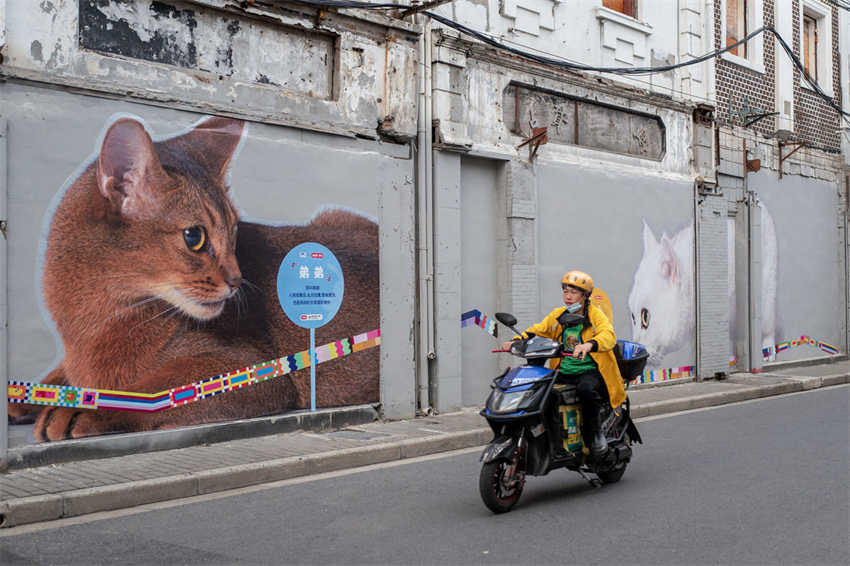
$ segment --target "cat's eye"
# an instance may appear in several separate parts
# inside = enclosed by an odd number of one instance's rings
[[[204,227],[200,226],[194,226],[183,230],[184,241],[189,249],[194,252],[201,252],[207,247],[207,235]]]
[[[646,308],[642,308],[640,313],[641,329],[647,329],[649,325],[650,320],[650,316],[649,312]]]

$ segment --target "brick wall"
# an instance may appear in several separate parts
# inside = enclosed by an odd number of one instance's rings
[[[775,112],[775,47],[771,37],[765,35],[763,43],[763,58],[765,73],[760,73],[733,63],[720,57],[715,58],[717,103],[716,118],[719,123],[743,125],[745,118],[735,113],[748,104],[750,108],[766,112]],[[721,5],[726,0],[717,0],[714,4],[715,49],[722,48]],[[774,0],[764,0],[764,26],[774,26]],[[772,134],[775,126],[774,120],[768,118],[760,121],[752,126],[755,130],[765,134]],[[730,105],[732,110],[730,115]]]
[[[772,34],[765,34],[763,44],[764,75],[719,57],[715,59],[717,102],[716,116],[719,123],[740,126],[744,125],[744,118],[736,113],[748,104],[751,108],[770,112],[777,111],[775,92],[775,57],[788,57],[780,47],[777,51]],[[794,67],[793,79],[795,131],[799,139],[806,141],[813,146],[833,151],[840,151],[839,118],[837,112],[811,90],[801,86],[801,72]],[[832,23],[832,55],[833,93],[835,103],[841,105],[841,76],[840,71],[838,9],[833,7],[831,11]],[[796,55],[800,57],[800,0],[793,0],[793,38],[784,38],[792,47]],[[718,0],[715,4],[714,22],[715,28],[715,48],[721,48],[721,4],[726,0]],[[772,135],[776,128],[774,119],[766,118],[753,125],[752,129],[761,134]],[[774,26],[775,0],[764,0],[764,26]]]
[[[836,151],[840,150],[840,120],[836,111],[811,90],[801,85],[801,73],[795,66],[794,71],[794,107],[795,131],[799,138],[813,145]],[[838,8],[832,7],[831,22],[833,98],[837,105],[841,106],[841,80],[840,69]],[[794,39],[793,49],[798,58],[801,54],[800,39],[800,0],[793,0],[792,4],[795,16],[793,20]]]

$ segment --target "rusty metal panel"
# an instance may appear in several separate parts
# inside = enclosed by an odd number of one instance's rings
[[[325,99],[333,98],[333,88],[336,36],[323,34],[208,10],[196,10],[183,4],[144,0],[84,0],[79,3],[79,43],[82,48],[103,53],[202,71],[237,80],[276,86],[295,92]]]

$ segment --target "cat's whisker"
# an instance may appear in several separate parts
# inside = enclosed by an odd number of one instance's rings
[[[112,316],[115,317],[125,313],[128,311],[136,308],[159,299],[159,297],[155,296],[134,303],[115,312]]]
[[[247,286],[250,290],[260,292],[262,291],[261,288],[249,280],[243,277],[242,282],[243,284]],[[242,288],[241,286],[240,289]]]
[[[129,332],[132,332],[136,328],[141,325],[146,324],[167,313],[172,311],[179,310],[179,308],[175,306],[172,306],[145,320],[138,323],[130,328]]]

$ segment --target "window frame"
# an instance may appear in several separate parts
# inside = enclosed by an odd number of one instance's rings
[[[632,9],[632,14],[622,11],[616,9],[605,5],[606,0],[601,0],[601,6],[607,9],[622,15],[626,17],[638,20],[639,12],[639,0],[622,0],[624,4],[628,3]]]
[[[747,43],[746,56],[735,55],[730,52],[725,52],[721,55],[722,59],[761,74],[765,74],[764,59],[764,34],[762,33],[753,38]],[[746,0],[746,9],[745,18],[748,28],[743,37],[764,25],[764,0]],[[720,0],[721,10],[721,48],[726,47],[727,26],[726,21],[728,0]]]
[[[831,6],[819,0],[800,0],[799,23],[798,27],[800,52],[801,61],[803,56],[804,24],[806,16],[814,19],[816,23],[818,40],[815,53],[817,73],[817,77],[813,77],[819,88],[828,96],[833,97],[832,40],[832,10]],[[812,92],[813,89],[801,72],[800,74],[800,86]]]

